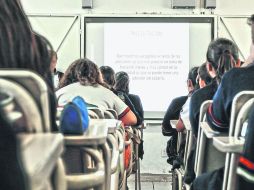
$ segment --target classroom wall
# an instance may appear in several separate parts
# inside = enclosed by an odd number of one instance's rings
[[[194,12],[191,10],[175,10],[171,9],[171,1],[169,0],[114,0],[93,0],[94,5],[93,9],[88,11],[81,8],[82,2],[81,0],[26,0],[21,0],[22,3],[27,13],[87,13],[91,14],[110,13],[126,13],[130,14],[137,13],[170,14],[178,14],[189,13]],[[227,15],[248,15],[253,13],[252,7],[254,7],[254,1],[250,0],[217,0],[217,8],[215,11],[216,14]],[[197,7],[194,11],[195,14],[198,14],[203,5],[203,1],[196,0],[196,7]]]
[[[246,24],[246,17],[253,13],[250,7],[254,6],[254,1],[250,0],[217,0],[217,8],[212,12],[203,8],[204,4],[203,0],[196,0],[196,9],[172,9],[170,0],[100,0],[93,0],[93,9],[82,9],[82,0],[46,0],[42,1],[36,0],[21,0],[26,13],[29,15],[35,15],[31,20],[34,28],[41,33],[41,29],[43,29],[42,34],[49,38],[54,48],[58,50],[60,64],[58,64],[59,70],[63,71],[67,68],[71,61],[84,56],[84,41],[83,16],[115,16],[119,15],[127,17],[130,16],[159,16],[163,17],[173,15],[188,15],[186,16],[193,15],[197,16],[206,15],[214,15],[218,20],[215,27],[215,36],[230,38],[238,44],[241,53],[240,55],[242,60],[246,59],[249,53],[249,47],[250,41],[249,28]],[[46,24],[45,18],[41,19],[41,15],[54,18],[46,20],[52,20],[57,16],[72,16],[79,15],[80,17],[64,40],[64,36],[72,23],[72,18],[66,18],[66,23],[71,23],[62,27],[58,24],[55,25],[56,30],[51,30],[52,23]],[[60,33],[58,41],[54,40],[53,36]],[[191,63],[190,67],[199,66],[201,63]],[[228,16],[240,16],[241,18],[228,18]],[[59,19],[59,23],[63,23],[63,19]],[[39,25],[44,25],[44,29]],[[222,15],[223,20],[219,19]],[[65,41],[62,45],[61,40]],[[246,36],[241,34],[246,33]],[[62,46],[59,48],[59,43]],[[53,32],[46,32],[50,30]]]

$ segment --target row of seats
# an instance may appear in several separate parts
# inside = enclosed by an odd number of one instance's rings
[[[109,110],[103,111],[98,108],[88,106],[88,111],[90,120],[88,128],[82,135],[65,135],[58,133],[50,133],[49,101],[47,87],[44,81],[36,74],[30,71],[4,70],[0,70],[0,87],[4,92],[13,97],[13,105],[8,111],[8,115],[13,117],[18,127],[19,119],[13,116],[20,115],[26,122],[26,129],[16,133],[21,145],[20,148],[21,162],[24,169],[23,173],[28,177],[28,189],[57,189],[61,190],[68,189],[72,190],[77,189],[99,189],[103,190],[116,189],[126,189],[127,177],[135,170],[135,189],[141,189],[140,180],[140,169],[138,153],[138,139],[142,138],[142,134],[143,126],[133,128],[131,127],[124,127],[121,121],[117,120],[117,113],[113,110]],[[131,158],[129,164],[125,164],[125,147],[130,145],[131,149]],[[62,123],[58,122],[60,129]],[[60,109],[58,115],[62,115]],[[128,138],[125,137],[128,133]]]
[[[235,190],[236,188],[237,175],[236,174],[239,157],[243,150],[245,140],[244,136],[245,136],[250,111],[254,104],[254,91],[242,91],[235,96],[233,102],[231,110],[230,124],[229,133],[224,133],[213,130],[206,122],[206,113],[208,106],[212,103],[211,99],[202,103],[200,110],[199,127],[196,150],[194,171],[195,171],[197,177],[207,172],[210,172],[220,168],[224,167],[223,185],[222,190]],[[176,169],[174,173],[173,180],[175,178],[178,180],[173,181],[173,190],[178,189],[179,190],[183,188],[190,189],[190,185],[184,183],[183,178],[188,164],[187,160],[193,147],[193,134],[189,120],[183,120],[186,130],[185,132],[178,132],[178,139],[177,150],[179,150],[180,142],[182,141],[182,137],[185,136],[186,140],[183,163],[180,168]],[[177,120],[171,120],[171,125],[175,128]]]

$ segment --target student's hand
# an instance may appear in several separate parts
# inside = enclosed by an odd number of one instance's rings
[[[177,132],[182,132],[186,129],[185,128],[184,124],[181,118],[179,118],[178,123],[177,121],[176,128]]]

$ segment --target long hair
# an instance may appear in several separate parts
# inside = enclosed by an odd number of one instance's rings
[[[124,92],[128,94],[129,92],[129,77],[127,73],[123,71],[119,72],[117,72],[115,76],[116,80],[116,82],[114,86],[114,88],[116,91],[120,91]]]
[[[77,61],[74,62],[68,67],[63,76],[60,80],[59,83],[58,87],[59,89],[64,87],[68,85],[73,83],[78,82],[78,79],[76,75],[76,67],[79,62]]]
[[[235,43],[230,40],[223,38],[219,38],[214,41],[211,42],[208,47],[207,54],[207,60],[212,66],[215,69],[216,73],[216,79],[219,84],[224,73],[231,69],[231,68],[235,67],[237,62],[239,58],[238,49]]]
[[[103,82],[103,80],[101,74],[97,65],[88,59],[86,58],[82,59],[79,59],[75,61],[69,66],[62,79],[60,82],[59,88],[61,88],[75,82],[80,82],[81,85],[88,86],[94,86],[101,85],[105,87],[107,87]]]
[[[108,85],[112,87],[113,85],[114,87],[115,81],[115,73],[113,69],[109,66],[102,66],[99,68],[103,78],[104,82],[108,84]]]
[[[88,59],[82,59],[78,60],[79,64],[77,65],[77,69],[76,71],[78,79],[81,84],[86,86],[87,85],[96,86],[99,84],[104,86],[104,82],[103,81],[102,76],[97,65],[95,63]]]
[[[0,0],[0,58],[0,68],[9,68],[26,69],[31,70],[41,75],[48,83],[50,87],[54,87],[52,81],[50,78],[50,72],[49,67],[51,58],[48,52],[52,47],[48,41],[43,37],[39,35],[34,33],[31,28],[30,24],[18,0]]]

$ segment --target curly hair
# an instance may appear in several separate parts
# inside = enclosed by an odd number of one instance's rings
[[[80,82],[81,85],[88,86],[96,86],[99,84],[105,87],[101,74],[97,65],[88,59],[86,58],[82,59],[79,59],[75,61],[69,66],[59,84],[59,88],[66,86],[75,82]]]

